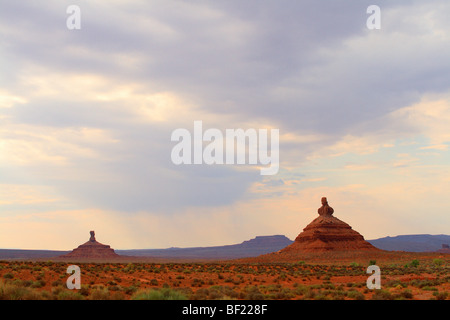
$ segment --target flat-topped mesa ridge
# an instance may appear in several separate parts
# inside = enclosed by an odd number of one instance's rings
[[[322,201],[322,206],[318,210],[319,216],[306,226],[300,234],[296,238],[293,244],[279,251],[279,253],[295,251],[310,252],[333,251],[364,250],[380,250],[365,240],[363,236],[356,231],[351,228],[353,227],[333,216],[334,209],[328,205],[327,199],[323,196]]]
[[[90,237],[89,241],[88,241],[74,249],[73,251],[67,254],[59,257],[78,258],[112,258],[119,257],[119,255],[115,253],[114,249],[113,249],[108,245],[103,244],[96,241],[95,236],[95,232],[90,230]]]

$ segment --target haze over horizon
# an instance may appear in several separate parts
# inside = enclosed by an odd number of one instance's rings
[[[0,7],[0,184],[0,248],[71,250],[89,239],[89,230],[95,230],[98,241],[117,249],[133,249],[210,246],[238,243],[262,235],[284,235],[293,240],[317,215],[321,197],[326,195],[336,217],[346,222],[367,239],[406,234],[449,234],[450,136],[450,2],[442,0],[368,1],[247,1],[115,0],[106,2],[51,0],[41,3],[29,1],[1,2]],[[173,165],[171,133],[180,127],[191,131],[196,120],[202,120],[204,129],[280,129],[280,168],[277,175],[262,176],[257,165]],[[68,30],[66,7],[75,4],[81,8],[81,30]],[[381,30],[367,29],[367,6],[374,4],[381,8]]]

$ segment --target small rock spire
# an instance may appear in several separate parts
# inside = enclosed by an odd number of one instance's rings
[[[322,197],[321,201],[322,205],[323,206],[318,209],[318,214],[321,216],[332,216],[333,212],[334,214],[334,209],[328,205],[327,199],[326,197]]]
[[[90,231],[90,237],[89,241],[94,242],[96,241],[95,236],[95,231]]]

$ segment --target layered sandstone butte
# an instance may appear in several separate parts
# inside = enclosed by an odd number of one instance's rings
[[[308,225],[304,228],[302,232],[298,235],[293,244],[279,251],[279,253],[300,252],[310,253],[329,251],[345,251],[370,250],[379,251],[379,249],[363,239],[365,238],[356,231],[351,228],[353,227],[333,216],[334,210],[329,206],[325,196],[322,200],[322,207],[318,209],[319,217],[315,219]]]
[[[109,245],[105,245],[98,242],[95,238],[95,232],[90,230],[90,239],[85,243],[79,246],[69,253],[59,257],[65,258],[96,259],[115,258],[119,257]]]

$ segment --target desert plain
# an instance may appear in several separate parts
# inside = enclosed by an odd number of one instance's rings
[[[302,260],[295,260],[280,262],[268,260],[267,256],[226,261],[175,261],[155,262],[150,259],[129,261],[123,259],[111,262],[53,261],[0,261],[0,300],[123,300],[138,299],[161,300],[167,299],[210,300],[224,299],[253,300],[422,300],[450,300],[450,255],[437,253],[381,252],[334,254],[304,255]],[[81,272],[81,290],[68,290],[66,283],[68,278],[67,267],[73,264],[79,265]],[[367,272],[367,267],[373,264],[379,265],[381,273],[381,289],[368,289],[366,280],[371,276]]]

